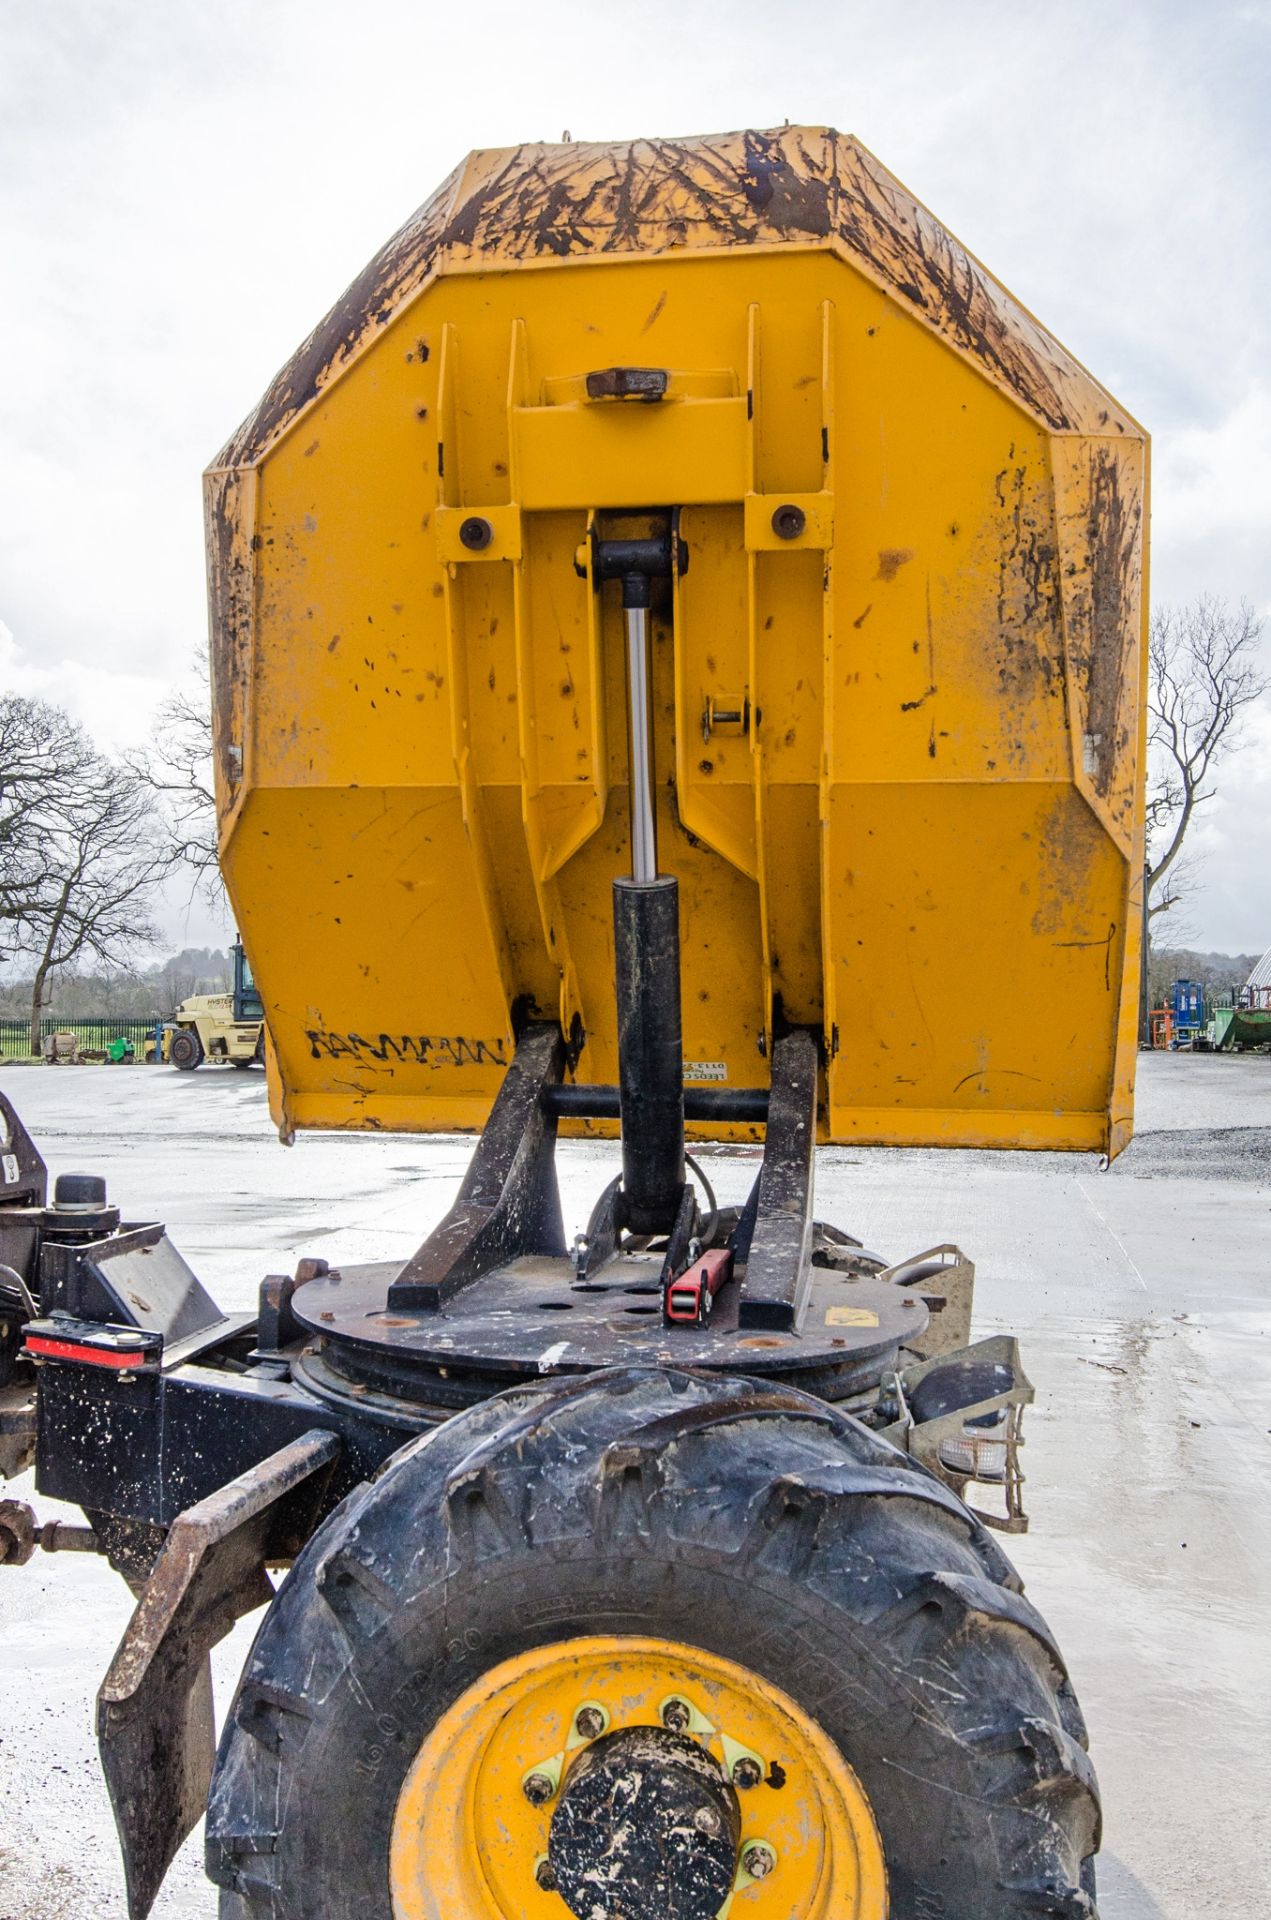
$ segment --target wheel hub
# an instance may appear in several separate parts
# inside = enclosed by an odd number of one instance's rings
[[[869,1801],[844,1757],[807,1711],[756,1672],[698,1647],[649,1635],[572,1637],[519,1652],[475,1679],[428,1730],[397,1796],[390,1853],[393,1920],[637,1920],[832,1920],[887,1920],[886,1868]]]
[[[569,1769],[551,1825],[548,1853],[558,1892],[577,1920],[714,1920],[734,1884],[741,1820],[738,1796],[713,1757],[695,1741],[679,1733],[651,1726],[634,1726],[609,1733],[582,1751]]]

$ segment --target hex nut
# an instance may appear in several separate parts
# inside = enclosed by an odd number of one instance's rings
[[[542,1890],[550,1892],[557,1891],[557,1875],[549,1860],[545,1858],[539,1861],[535,1871],[536,1882]]]
[[[772,1849],[761,1841],[747,1847],[742,1858],[742,1865],[752,1879],[759,1880],[768,1876],[776,1866],[776,1856]]]
[[[760,1784],[763,1777],[763,1768],[761,1762],[750,1756],[743,1756],[734,1763],[732,1771],[732,1779],[735,1786],[743,1790],[752,1788]]]
[[[534,1772],[525,1777],[523,1784],[523,1792],[533,1806],[543,1806],[554,1796],[555,1787],[550,1777],[543,1772]]]
[[[690,1706],[680,1698],[672,1698],[666,1702],[662,1709],[661,1717],[664,1727],[673,1732],[684,1732],[690,1724],[692,1716]]]
[[[577,1714],[575,1720],[575,1730],[583,1739],[590,1740],[598,1738],[605,1730],[606,1718],[602,1710],[594,1706],[584,1706]]]

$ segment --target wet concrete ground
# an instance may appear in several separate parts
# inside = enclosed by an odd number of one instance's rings
[[[1017,1330],[1039,1402],[1029,1415],[1027,1462],[1033,1531],[1009,1549],[1064,1648],[1088,1719],[1106,1807],[1100,1909],[1105,1920],[1264,1920],[1271,1908],[1271,1058],[1150,1055],[1141,1061],[1138,1139],[1109,1172],[1085,1157],[830,1149],[819,1160],[818,1211],[893,1257],[953,1238],[978,1261],[976,1331]],[[53,1168],[101,1170],[132,1217],[160,1217],[223,1306],[249,1307],[263,1272],[285,1270],[301,1251],[338,1259],[404,1256],[445,1209],[470,1148],[464,1141],[361,1137],[307,1138],[289,1153],[274,1144],[259,1074],[4,1066],[0,1084],[23,1112]],[[130,1612],[123,1583],[89,1559],[40,1556],[20,1572],[0,1571],[0,1920],[123,1920],[125,1908],[111,1820],[92,1745],[92,1698]],[[155,1908],[156,1920],[211,1920],[216,1908],[195,1837],[182,1853]],[[610,1147],[562,1147],[567,1220],[580,1225],[613,1157]],[[722,1150],[709,1160],[722,1200],[742,1197],[754,1158]],[[243,1623],[215,1660],[222,1704],[245,1654],[252,1623]],[[4,1492],[33,1498],[27,1481]]]

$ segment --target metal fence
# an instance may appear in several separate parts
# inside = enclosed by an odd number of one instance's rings
[[[147,1019],[60,1019],[55,1016],[42,1019],[40,1054],[44,1052],[44,1041],[53,1033],[75,1033],[81,1053],[105,1054],[112,1041],[123,1038],[131,1042],[138,1059],[144,1058],[144,1045],[164,1016],[157,1014]],[[25,1019],[0,1019],[0,1059],[23,1059],[32,1057],[30,1042],[30,1022]]]

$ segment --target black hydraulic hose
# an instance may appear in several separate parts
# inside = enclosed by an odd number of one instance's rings
[[[719,1208],[712,1186],[697,1160],[692,1156],[685,1154],[686,1162],[704,1191],[710,1209],[709,1218],[709,1226],[703,1229],[699,1237],[703,1246],[709,1248],[712,1244],[719,1220]]]

